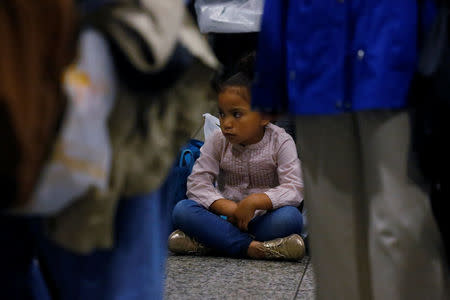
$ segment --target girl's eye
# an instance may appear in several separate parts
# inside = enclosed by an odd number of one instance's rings
[[[224,117],[224,113],[220,112],[219,113],[219,117],[222,118]]]
[[[240,118],[242,115],[242,113],[238,112],[236,112],[232,115],[236,118]]]

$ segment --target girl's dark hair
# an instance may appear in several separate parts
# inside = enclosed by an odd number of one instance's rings
[[[217,79],[215,84],[215,88],[218,93],[222,92],[226,89],[230,87],[241,87],[245,88],[248,92],[250,91],[254,76],[254,69],[256,52],[252,51],[241,58],[238,62],[234,68],[234,71],[231,76],[223,76]]]

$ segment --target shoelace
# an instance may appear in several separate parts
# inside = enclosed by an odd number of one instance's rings
[[[193,254],[198,253],[203,254],[207,253],[211,251],[212,250],[201,243],[199,242],[194,238],[188,237],[186,234],[186,238],[190,239],[193,244],[195,248],[195,250],[188,252]]]
[[[284,242],[282,241],[284,240],[280,239],[275,242],[276,241],[271,241],[274,243],[263,243],[264,252],[267,254],[268,258],[286,258],[286,255],[282,254],[277,248]]]

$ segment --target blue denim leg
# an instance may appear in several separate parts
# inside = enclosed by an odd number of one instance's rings
[[[266,241],[281,237],[285,237],[295,233],[299,235],[302,231],[303,223],[303,217],[298,208],[291,206],[285,206],[274,210],[270,211],[263,215],[255,217],[248,225],[249,233],[255,236],[255,240],[260,241]]]
[[[115,244],[112,250],[95,251],[87,255],[81,255],[66,250],[44,238],[40,239],[39,247],[58,293],[59,298],[67,300],[84,299],[110,299],[131,300],[162,299],[163,291],[163,278],[167,248],[165,231],[167,226],[167,211],[163,207],[159,191],[149,195],[120,200],[115,223]]]
[[[172,218],[174,226],[205,245],[232,256],[246,255],[248,247],[253,240],[249,234],[242,232],[236,227],[227,221],[215,214],[209,211],[196,202],[191,200],[181,200],[175,207],[173,211]]]

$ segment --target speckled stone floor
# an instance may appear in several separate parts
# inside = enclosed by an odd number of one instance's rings
[[[166,278],[165,299],[169,300],[174,299],[299,299],[314,299],[314,285],[313,272],[309,257],[305,257],[302,261],[297,263],[289,262],[261,261],[220,257],[202,257],[169,255],[166,271]]]

